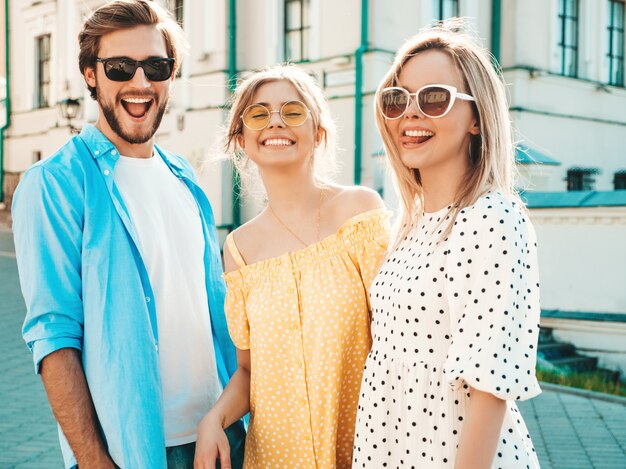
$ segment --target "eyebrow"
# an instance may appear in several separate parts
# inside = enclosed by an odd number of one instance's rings
[[[268,108],[272,107],[271,106],[271,104],[266,102],[259,102],[255,103],[252,103],[258,105],[262,105]],[[283,102],[279,103],[279,107],[289,102],[296,101],[298,100],[291,99]]]
[[[123,56],[113,56],[105,58],[107,59],[123,59],[133,61],[138,61],[154,59],[162,59],[169,58],[171,57],[165,56],[153,55],[148,57],[145,59],[139,60],[131,58],[132,57],[121,55]]]

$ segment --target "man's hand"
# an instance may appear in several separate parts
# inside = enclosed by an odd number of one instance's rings
[[[221,469],[230,469],[231,467],[229,442],[223,428],[221,419],[209,412],[199,424],[194,463],[194,469],[215,469],[217,458],[220,461]]]

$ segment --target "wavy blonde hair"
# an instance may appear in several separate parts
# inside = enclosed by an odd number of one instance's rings
[[[246,195],[265,195],[264,189],[259,182],[258,170],[239,145],[238,138],[243,132],[243,123],[241,116],[246,107],[251,104],[257,90],[264,84],[279,81],[287,81],[294,86],[300,98],[310,111],[315,133],[321,131],[321,143],[316,147],[313,157],[313,170],[316,181],[321,184],[325,184],[330,181],[336,169],[336,130],[326,98],[312,76],[302,69],[294,65],[282,64],[254,72],[240,81],[231,99],[231,106],[227,121],[226,129],[222,142],[223,149],[230,157],[240,177],[242,193]]]
[[[413,57],[421,52],[429,50],[439,50],[449,55],[462,75],[466,91],[477,99],[472,104],[474,116],[478,121],[480,131],[478,136],[471,136],[468,158],[470,162],[469,170],[463,186],[456,195],[449,223],[443,237],[448,235],[456,216],[461,209],[474,203],[482,195],[490,189],[498,189],[507,195],[517,198],[513,182],[514,148],[504,80],[500,72],[495,70],[492,56],[473,35],[465,32],[466,26],[463,20],[455,18],[424,30],[405,42],[397,52],[392,66],[378,87],[374,102],[376,123],[394,173],[395,183],[399,191],[401,200],[401,214],[396,232],[396,243],[410,231],[411,221],[420,216],[424,208],[423,193],[419,170],[406,167],[401,160],[399,151],[387,126],[387,122],[380,109],[380,96],[384,88],[398,86],[399,76],[405,64]]]

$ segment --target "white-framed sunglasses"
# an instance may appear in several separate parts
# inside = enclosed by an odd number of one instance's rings
[[[271,111],[264,105],[259,103],[250,105],[246,107],[240,117],[245,125],[248,129],[257,131],[265,128],[270,124],[272,113],[278,113],[283,122],[288,126],[295,127],[303,125],[309,116],[310,111],[303,102],[296,100],[285,102],[278,111]]]
[[[456,87],[450,85],[440,84],[431,84],[422,87],[413,94],[401,87],[389,87],[382,90],[379,100],[380,110],[385,118],[391,120],[397,119],[403,116],[406,112],[409,106],[411,97],[415,96],[417,106],[421,113],[430,118],[440,118],[445,116],[451,109],[456,99],[471,101],[475,101],[475,98],[467,94],[459,92]]]

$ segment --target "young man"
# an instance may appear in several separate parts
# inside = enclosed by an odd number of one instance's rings
[[[182,31],[166,11],[147,0],[122,0],[105,4],[87,19],[80,34],[79,67],[100,112],[95,126],[88,125],[51,157],[30,168],[15,194],[13,208],[15,240],[22,290],[28,307],[23,333],[43,380],[53,412],[60,426],[65,467],[155,469],[193,467],[197,425],[216,400],[236,367],[235,350],[229,338],[223,311],[224,287],[213,214],[209,203],[196,181],[188,162],[154,145],[154,136],[167,105],[172,81],[181,58]],[[243,456],[244,429],[240,421],[230,428],[232,467],[240,467]],[[231,461],[222,460],[222,467],[231,467]]]

